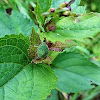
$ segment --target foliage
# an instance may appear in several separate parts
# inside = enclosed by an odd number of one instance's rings
[[[45,36],[47,40],[54,42],[59,41],[65,42],[65,40],[71,39],[83,41],[82,40],[87,37],[92,37],[96,35],[100,30],[100,28],[98,27],[100,27],[99,23],[100,21],[100,17],[99,19],[100,14],[94,13],[95,14],[89,13],[91,14],[87,14],[83,16],[80,16],[75,18],[71,16],[72,17],[67,17],[63,18],[57,22],[56,23],[56,29],[53,31],[49,31],[51,32],[44,33],[44,37]],[[95,21],[95,26],[94,24]]]
[[[5,0],[0,2],[0,15],[1,13],[0,20],[0,100],[34,100],[68,100],[71,95],[71,100],[76,100],[80,96],[86,100],[92,99],[95,96],[100,93],[100,62],[99,63],[100,57],[100,52],[98,51],[100,46],[99,40],[100,40],[99,36],[100,28],[100,14],[92,12],[86,13],[86,6],[82,6],[83,1],[79,0],[23,0],[17,1],[19,0]],[[69,94],[73,92],[75,94]]]
[[[88,10],[86,11],[91,12],[89,11],[96,12],[100,12],[100,6],[99,5],[100,1],[98,0],[93,1],[95,0],[82,0],[81,5],[85,5],[86,6]]]

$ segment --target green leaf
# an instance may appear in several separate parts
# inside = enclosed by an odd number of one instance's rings
[[[14,75],[15,75],[25,66],[30,62],[30,58],[29,60],[27,49],[29,48],[29,38],[27,37],[22,37],[24,36],[20,34],[18,35],[9,35],[11,36],[6,35],[5,37],[1,38],[0,39],[0,87],[7,83],[10,79],[14,77]]]
[[[29,19],[31,19],[28,13],[28,5],[30,4],[27,4],[26,8],[24,7],[25,5],[25,2],[23,2],[24,4],[24,6],[23,7],[22,3],[18,1],[16,0],[15,1],[21,13],[27,17]]]
[[[32,29],[32,33],[30,39],[31,45],[35,46],[39,46],[41,42],[40,38],[38,34],[34,29],[33,27]]]
[[[56,88],[56,83],[57,79],[53,71],[50,67],[49,65],[41,64],[35,65],[37,64],[30,64],[31,61],[28,55],[28,49],[30,44],[29,39],[29,37],[25,37],[21,34],[17,35],[11,34],[13,35],[6,35],[5,37],[1,38],[0,39],[0,100],[12,100],[10,99],[19,100],[42,100],[46,99],[48,95],[49,95],[51,90]]]
[[[100,33],[100,17],[99,19],[100,14],[96,13],[91,13],[89,14],[85,14],[78,17],[74,17],[76,18],[69,16],[71,17],[67,17],[63,18],[57,22],[56,23],[56,29],[52,31],[45,33],[44,34],[44,38],[45,36],[47,40],[54,42],[58,41],[65,42],[65,40],[69,40],[70,39],[75,40],[82,41],[85,39],[83,38],[91,37],[95,36],[99,31]]]
[[[51,93],[46,100],[59,100],[59,97],[60,99],[63,100],[63,95],[58,91],[55,89],[56,90],[52,90]],[[61,99],[61,98],[62,98],[62,99]]]
[[[44,16],[43,18],[42,13],[47,12],[45,11],[49,10],[51,4],[51,0],[37,0],[37,5],[35,9],[35,13],[37,17],[38,22],[41,24],[42,23],[43,25],[44,21]]]
[[[84,6],[78,6],[74,11],[73,9],[73,13],[78,14],[85,14],[86,12],[86,7]]]
[[[69,52],[73,52],[80,53],[84,55],[89,58],[91,57],[91,55],[89,51],[89,50],[84,47],[80,46],[74,46],[70,48],[67,48],[63,51]]]
[[[94,45],[92,49],[93,49],[93,53],[97,56],[99,61],[100,61],[100,51],[99,53],[100,49],[100,43],[98,39],[98,42]]]
[[[68,53],[66,52],[62,52],[64,53],[60,53],[55,59],[52,63],[52,67],[53,66],[55,67],[53,68],[57,77],[59,81],[58,80],[57,85],[58,89],[67,93],[70,93],[77,92],[90,89],[94,87],[94,85],[91,85],[94,83],[98,85],[100,85],[100,67],[99,67],[93,63],[91,62],[82,55],[77,53],[71,52],[72,53],[68,52]]]
[[[15,10],[12,11],[12,15],[9,16],[4,10],[0,10],[0,15],[1,13],[0,20],[0,37],[2,37],[7,34],[7,35],[21,33],[25,36],[27,35],[30,36],[31,35],[32,25],[35,29],[36,30],[37,30],[37,26],[31,21],[28,19],[24,17],[26,16],[24,16],[17,11]]]
[[[30,39],[30,44],[31,42],[29,49],[28,48],[30,58],[33,59],[35,58],[38,46],[41,44],[41,41],[39,36],[37,32],[33,29],[32,28],[32,33]]]
[[[16,75],[10,80],[9,81],[9,82],[0,88],[0,100],[13,100],[11,99],[18,100],[43,100],[47,98],[47,97],[50,93],[52,89],[56,88],[56,82],[57,80],[55,75],[53,71],[50,67],[50,66],[44,64],[40,64],[36,65],[37,64],[30,64],[32,65],[27,65],[27,67],[26,67]]]
[[[79,5],[81,1],[82,0],[75,0],[75,1],[71,6],[72,10],[75,10]]]

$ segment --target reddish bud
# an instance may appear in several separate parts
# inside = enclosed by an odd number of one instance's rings
[[[56,9],[52,8],[51,7],[50,12],[55,12],[55,10]]]
[[[60,6],[62,8],[66,7],[65,4],[66,3],[61,3]]]
[[[68,2],[64,2],[60,4],[61,9],[62,8],[67,7],[69,3]]]
[[[65,6],[67,7],[69,3],[68,2],[64,2]]]
[[[70,6],[66,8],[70,9],[68,10],[71,11],[71,7]]]

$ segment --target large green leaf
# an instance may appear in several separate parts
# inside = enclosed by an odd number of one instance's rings
[[[30,58],[29,60],[27,49],[29,48],[29,39],[27,36],[26,38],[24,37],[20,34],[18,35],[9,35],[11,36],[6,35],[5,37],[1,38],[0,39],[0,87],[7,83],[7,82],[25,66],[30,62]]]
[[[92,84],[94,83],[100,85],[100,67],[99,67],[91,62],[82,55],[81,55],[77,53],[71,52],[73,53],[68,52],[68,53],[66,52],[62,52],[64,53],[60,53],[55,59],[51,65],[55,67],[53,68],[55,72],[56,76],[57,76],[59,81],[58,80],[57,86],[60,90],[65,92],[67,93],[74,92],[78,92],[84,90],[90,89],[94,87]]]
[[[52,70],[48,65],[41,64],[37,65],[33,64],[35,65],[28,65],[21,71],[10,80],[9,81],[8,83],[0,88],[0,100],[10,100],[14,99],[15,100],[42,100],[46,99],[46,98],[50,93],[51,89],[54,89],[56,87],[56,83],[57,79],[56,78],[53,71]]]
[[[91,13],[89,14],[85,14],[81,16],[77,17],[67,17],[63,18],[57,22],[56,23],[56,29],[52,31],[45,33],[44,32],[44,37],[45,35],[46,39],[51,41],[54,42],[58,41],[65,42],[65,40],[70,39],[76,40],[83,41],[83,39],[87,37],[91,37],[95,36],[99,31],[100,33],[100,17],[99,19],[100,14],[96,13]]]
[[[37,28],[33,22],[26,18],[24,17],[26,16],[24,16],[19,12],[15,10],[13,10],[12,15],[9,16],[4,10],[0,10],[0,15],[1,13],[0,20],[0,37],[2,37],[7,34],[7,35],[21,33],[25,36],[27,35],[30,36],[31,35],[32,25],[37,31]]]
[[[24,36],[20,34],[18,35],[6,35],[5,37],[1,38],[0,39],[0,100],[13,100],[11,99],[18,100],[44,100],[49,95],[51,90],[55,88],[56,88],[56,83],[57,79],[53,71],[50,67],[49,65],[41,64],[35,65],[37,64],[30,64],[31,61],[28,55],[28,49],[30,44],[29,41],[29,37],[24,37]]]

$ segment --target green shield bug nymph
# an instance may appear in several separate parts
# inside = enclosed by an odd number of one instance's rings
[[[39,58],[45,58],[48,54],[48,50],[49,52],[48,47],[45,42],[42,42],[39,46],[37,50],[37,54]]]

